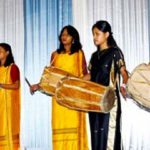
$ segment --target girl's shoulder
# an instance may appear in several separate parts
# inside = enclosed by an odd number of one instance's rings
[[[84,52],[81,48],[78,52],[78,53],[83,54],[84,54]]]
[[[59,55],[58,54],[57,50],[53,50],[55,51],[52,51],[51,55],[51,59],[55,58],[57,56],[55,55]]]
[[[122,50],[119,48],[113,48],[114,54],[114,56],[119,57],[124,57]]]
[[[96,55],[97,57],[98,51],[97,49],[96,51],[95,51],[91,54],[91,58],[95,57]]]
[[[18,80],[20,80],[20,72],[18,66],[16,64],[12,64],[11,67],[10,73],[12,81],[15,82]]]
[[[70,54],[75,56],[77,56],[75,55],[84,56],[85,55],[83,50],[81,49],[79,50],[78,51],[73,53],[74,54]]]
[[[121,52],[123,51],[118,47],[112,47],[111,49],[116,53]]]
[[[11,70],[14,70],[19,71],[19,67],[15,64],[13,63],[11,66]]]
[[[53,50],[55,51],[52,51],[51,55],[57,55],[58,54],[57,50]]]

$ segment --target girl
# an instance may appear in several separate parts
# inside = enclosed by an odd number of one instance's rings
[[[97,51],[93,53],[92,57],[91,58],[89,67],[90,73],[83,78],[95,82],[105,86],[109,86],[110,82],[110,75],[114,82],[115,81],[117,76],[121,74],[121,75],[123,79],[123,83],[120,89],[121,93],[125,98],[126,94],[125,85],[127,82],[128,77],[125,65],[125,63],[123,55],[121,51],[118,47],[113,37],[110,24],[106,21],[99,21],[94,24],[92,28],[94,43],[97,47]],[[91,112],[90,114],[89,112],[89,117],[91,133],[92,150],[107,150],[108,132],[109,122],[110,118],[110,114],[109,113],[107,114]],[[118,85],[116,86],[117,104],[118,108],[117,109],[116,123],[115,136],[115,140],[113,145],[114,150],[120,150],[121,148],[121,144],[120,146],[121,141],[120,128],[120,118],[121,110]]]
[[[19,70],[17,66],[15,65],[14,60],[12,53],[11,46],[5,43],[0,43],[0,150],[18,150],[19,148],[19,144],[20,124],[20,79]]]
[[[54,97],[53,96],[52,105],[52,119],[53,141],[53,149],[56,150],[88,150],[87,141],[86,130],[85,113],[82,112],[69,109],[62,106],[57,103]],[[51,64],[56,67],[60,68],[74,75],[79,77],[83,77],[83,75],[87,74],[86,62],[80,41],[79,35],[76,29],[73,27],[69,25],[70,26],[65,26],[62,30],[59,37],[60,45],[58,49],[52,53],[51,60]],[[31,86],[31,92],[33,92],[39,89],[40,88],[38,84]]]

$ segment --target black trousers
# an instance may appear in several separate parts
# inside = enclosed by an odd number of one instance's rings
[[[91,142],[92,150],[106,150],[107,146],[108,131],[109,121],[109,117],[110,115],[108,114],[104,114],[100,113],[90,112],[89,115],[90,126],[91,134]]]
[[[89,114],[89,118],[91,134],[91,142],[92,150],[106,150],[107,148],[108,132],[109,124],[109,120],[110,114],[98,113],[94,112],[90,112]],[[116,121],[115,137],[114,146],[113,150],[121,150],[121,141],[120,124],[120,119],[121,111],[120,100],[119,98],[117,102],[118,104],[117,114]]]

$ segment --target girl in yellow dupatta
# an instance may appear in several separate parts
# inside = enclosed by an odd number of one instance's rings
[[[88,150],[88,145],[87,141],[85,113],[83,112],[72,110],[62,106],[57,103],[55,97],[53,97],[52,104],[52,119],[53,141],[53,150]],[[86,63],[83,51],[81,50],[82,48],[79,37],[78,31],[73,27],[69,25],[70,26],[65,26],[62,30],[59,37],[60,43],[60,47],[56,51],[52,53],[51,62],[52,65],[56,67],[60,68],[76,76],[81,77],[87,73]],[[31,86],[31,91],[33,92],[40,88],[38,84]]]
[[[0,43],[0,150],[19,150],[19,142],[20,122],[20,94],[19,90],[20,84],[20,78],[19,71],[18,67],[14,64],[14,61],[10,45],[9,45],[5,43]]]

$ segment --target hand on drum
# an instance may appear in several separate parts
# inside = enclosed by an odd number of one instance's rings
[[[127,97],[127,93],[126,88],[125,86],[121,86],[120,89],[120,91],[124,99],[128,98]]]
[[[125,66],[123,66],[120,68],[120,72],[123,80],[123,84],[121,85],[120,90],[121,93],[124,98],[125,99],[126,99],[128,94],[127,95],[126,84],[128,80],[128,73]]]
[[[30,92],[33,96],[34,92],[36,92],[39,88],[39,84],[33,84],[35,85],[31,85],[30,88]]]
[[[91,74],[89,73],[85,75],[81,78],[84,80],[90,81],[91,79]]]

